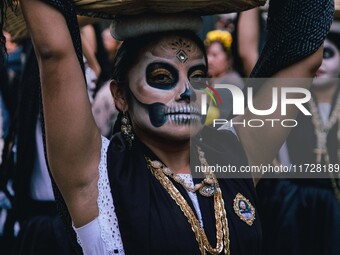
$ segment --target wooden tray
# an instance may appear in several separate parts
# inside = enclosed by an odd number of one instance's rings
[[[93,17],[97,17],[109,19],[117,15],[130,15],[139,14],[145,12],[170,13],[175,13],[184,12],[205,15],[242,11],[266,4],[266,0],[186,0],[117,0],[74,0],[77,10],[79,14]],[[9,7],[6,12],[7,18],[4,29],[12,35],[12,40],[16,42],[28,37],[25,23],[21,11],[20,6],[18,6],[14,13]]]
[[[79,11],[84,15],[108,17],[119,14],[124,15],[132,15],[151,11],[161,13],[172,13],[185,12],[194,13],[202,15],[218,14],[221,13],[238,12],[264,5],[267,0],[142,0],[144,1],[138,0],[74,0],[75,3]]]

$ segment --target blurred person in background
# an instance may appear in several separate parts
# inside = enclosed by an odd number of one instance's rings
[[[280,151],[279,156],[280,163],[287,165],[303,166],[303,171],[307,170],[308,165],[322,166],[322,170],[329,167],[329,171],[324,179],[317,178],[313,173],[309,173],[308,179],[262,179],[257,188],[261,203],[261,209],[263,228],[265,255],[298,255],[302,254],[317,255],[321,254],[336,255],[340,253],[340,244],[338,240],[340,233],[340,184],[339,173],[340,151],[340,85],[339,81],[340,67],[340,23],[335,21],[327,38],[324,45],[322,64],[318,70],[311,89],[312,99],[305,105],[312,115],[308,116],[301,114],[297,117],[298,126],[294,127],[287,139],[286,144]]]
[[[110,78],[111,69],[110,68],[110,54],[107,50],[105,45],[102,33],[106,29],[107,25],[104,21],[97,19],[89,19],[86,24],[81,28],[81,32],[82,38],[85,38],[89,45],[89,49],[94,53],[97,60],[99,64],[101,72],[98,77],[96,84],[96,88],[94,92],[94,96],[98,91]],[[91,24],[87,23],[91,22]]]
[[[5,105],[4,97],[9,88],[11,82],[13,81],[20,71],[17,64],[17,56],[19,56],[19,63],[20,61],[20,52],[19,48],[17,44],[11,41],[11,37],[9,33],[3,31],[6,39],[6,44],[8,55],[5,61],[0,61],[0,130],[0,254],[6,254],[5,245],[11,241],[7,231],[7,218],[8,218],[12,208],[12,205],[10,200],[13,194],[11,191],[11,186],[7,181],[9,178],[9,172],[3,170],[4,166],[3,161],[3,156],[5,145],[9,131],[9,127],[10,123],[9,115],[6,104]],[[11,69],[9,68],[11,65]]]
[[[14,218],[19,224],[20,228],[16,239],[13,246],[8,242],[5,247],[6,254],[25,255],[59,254],[68,255],[74,254],[74,250],[69,241],[68,235],[57,212],[51,181],[46,163],[43,146],[41,110],[39,106],[39,99],[40,91],[39,80],[36,78],[38,73],[38,66],[32,45],[28,42],[25,53],[25,60],[22,64],[23,75],[19,82],[17,93],[19,99],[14,126],[14,137],[15,149],[13,150],[15,161],[12,169],[14,196],[13,202]],[[87,38],[82,37],[82,45],[84,57],[85,75],[88,86],[89,101],[93,100],[93,91],[95,87],[95,83],[100,72],[100,67],[96,59],[93,51],[87,42]],[[14,228],[15,221],[12,220],[12,232]]]
[[[266,23],[262,10],[258,8],[255,8],[250,10],[238,13],[234,22],[235,28],[233,33],[234,43],[232,48],[234,61],[234,68],[239,72],[242,77],[249,77],[260,55],[261,51],[264,46],[266,34]]]
[[[102,38],[104,47],[108,55],[108,59],[112,66],[114,58],[118,49],[121,44],[121,42],[112,37],[111,33],[110,32],[110,28],[105,28],[102,32]]]
[[[216,19],[215,28],[217,30],[223,30],[233,33],[235,29],[235,19],[237,15],[237,13],[229,13],[227,14],[221,14],[216,16],[217,21]]]
[[[110,138],[113,134],[113,127],[118,115],[118,110],[116,109],[113,97],[111,96],[110,87],[110,81],[103,85],[101,89],[98,91],[92,104],[92,111],[96,124],[100,130],[100,132],[104,137]]]
[[[109,80],[103,84],[96,94],[94,100],[92,104],[92,110],[94,117],[96,123],[102,135],[108,138],[112,135],[112,130],[118,114],[118,112],[114,104],[114,101],[111,95],[110,88],[110,80]],[[104,28],[102,32],[102,38],[104,47],[107,53],[107,56],[110,63],[112,63],[107,66],[112,66],[114,58],[118,49],[121,44],[121,42],[112,37],[109,28]]]
[[[241,89],[245,88],[244,87],[244,83],[240,76],[237,72],[233,70],[233,61],[231,49],[233,41],[232,35],[228,31],[215,30],[208,32],[204,42],[206,46],[207,51],[208,63],[208,73],[212,80],[213,85],[218,84],[230,84],[235,85]],[[206,124],[210,125],[213,119],[230,119],[231,115],[233,99],[230,91],[225,89],[216,89],[222,99],[222,104],[219,108],[211,104],[208,111],[208,115],[206,120]]]

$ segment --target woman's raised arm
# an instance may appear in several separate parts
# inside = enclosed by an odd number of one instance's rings
[[[322,44],[326,37],[333,19],[334,7],[334,1],[330,0],[271,0],[269,4],[267,31],[267,39],[266,44],[256,65],[251,75],[252,78],[263,77],[267,77],[287,79],[279,84],[274,81],[263,84],[257,93],[254,99],[254,105],[255,109],[267,110],[271,108],[272,102],[272,90],[275,86],[278,91],[278,106],[272,114],[265,116],[254,114],[247,108],[244,116],[239,116],[233,121],[240,122],[256,119],[264,122],[264,126],[260,128],[252,127],[248,125],[241,126],[235,125],[236,130],[247,155],[250,165],[257,165],[271,163],[289,133],[290,129],[280,124],[283,119],[296,119],[298,112],[298,107],[291,105],[288,106],[286,115],[281,114],[281,100],[282,96],[280,92],[283,87],[300,87],[308,89],[316,72],[322,61],[323,49]],[[289,93],[289,98],[301,98],[301,93]],[[274,118],[276,124],[273,128],[273,122],[265,120]],[[300,78],[307,78],[302,83]]]
[[[278,95],[277,108],[275,112],[267,116],[262,116],[256,115],[247,109],[244,116],[236,116],[233,120],[236,124],[245,121],[246,124],[251,119],[262,120],[264,124],[261,128],[244,125],[235,125],[235,128],[245,151],[250,164],[253,165],[267,164],[271,163],[290,132],[291,128],[282,126],[281,123],[284,119],[296,119],[299,109],[294,105],[287,105],[287,115],[281,115],[281,99],[282,95],[279,91],[284,87],[302,87],[308,90],[317,70],[322,61],[323,47],[321,46],[316,52],[300,61],[282,70],[276,74],[265,84],[259,90],[254,98],[254,107],[257,109],[270,109],[272,104],[272,90],[275,86],[278,90]],[[301,93],[289,93],[289,98],[301,98]],[[280,79],[281,83],[275,83],[275,79]],[[286,79],[286,83],[282,83],[282,79]],[[274,121],[265,121],[267,120],[276,120]]]
[[[21,5],[29,31],[31,35],[39,66],[42,90],[46,134],[47,156],[51,172],[58,186],[62,193],[74,222],[78,226],[85,224],[97,216],[98,210],[96,205],[97,193],[98,166],[100,158],[101,139],[100,134],[96,126],[91,112],[91,108],[86,89],[85,79],[76,55],[65,19],[62,14],[52,7],[40,0],[21,0]]]

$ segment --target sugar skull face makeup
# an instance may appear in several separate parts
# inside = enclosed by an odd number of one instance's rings
[[[313,86],[318,87],[324,86],[329,84],[333,82],[335,78],[339,78],[340,72],[340,54],[339,50],[331,41],[327,40],[324,43],[323,61],[318,71],[317,72],[317,77],[314,79]]]
[[[130,100],[129,109],[135,132],[142,130],[163,136],[172,136],[180,139],[189,137],[193,124],[199,130],[202,126],[201,122],[199,97],[195,94],[199,93],[194,90],[189,81],[192,78],[206,77],[207,73],[207,69],[204,55],[194,41],[174,35],[162,37],[159,41],[147,47],[138,58],[137,62],[131,69],[128,76],[129,78]]]

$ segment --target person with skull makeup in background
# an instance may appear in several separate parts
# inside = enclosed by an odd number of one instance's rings
[[[262,179],[257,187],[258,192],[261,203],[261,208],[265,247],[264,254],[278,255],[289,254],[295,255],[302,254],[327,254],[334,255],[340,253],[340,245],[338,241],[340,234],[340,192],[339,173],[334,169],[333,173],[329,172],[328,178],[318,179],[310,173],[309,179],[282,179],[272,180]],[[297,119],[299,124],[291,132],[287,139],[286,144],[280,151],[279,156],[281,163],[287,165],[291,164],[304,167],[303,172],[309,165],[318,164],[323,166],[339,164],[340,160],[340,135],[339,131],[340,107],[340,22],[335,20],[324,44],[323,57],[322,63],[316,74],[311,90],[313,98],[306,105],[312,115],[308,116],[300,114]]]
[[[67,16],[69,12],[62,8],[68,1],[46,0],[22,0],[21,5],[33,39],[40,67],[46,134],[47,155],[52,174],[66,203],[83,250],[87,254],[261,254],[261,232],[259,216],[255,214],[256,197],[252,179],[218,179],[210,172],[201,179],[192,179],[189,162],[190,144],[195,150],[193,161],[206,166],[210,157],[217,153],[224,163],[238,166],[270,162],[288,131],[280,128],[269,134],[267,128],[252,130],[245,128],[238,128],[233,132],[225,130],[217,131],[203,126],[199,112],[200,92],[190,85],[190,78],[203,78],[207,76],[207,58],[203,43],[193,31],[197,31],[198,17],[187,15],[155,15],[147,17],[158,24],[156,31],[142,23],[151,21],[140,16],[117,22],[120,25],[135,21],[135,28],[119,30],[127,35],[115,58],[111,87],[116,106],[120,110],[121,131],[109,141],[101,136],[94,122],[91,112],[83,75],[64,16],[57,9]],[[295,43],[301,36],[283,31],[287,40],[279,51],[275,48],[277,37],[272,37],[265,52],[283,54],[292,49],[297,55],[269,69],[263,67],[272,61],[271,54],[261,57],[253,75],[283,77],[313,77],[321,62],[322,44],[330,24],[333,8],[332,1],[320,0],[315,6],[315,0],[301,1],[291,0],[284,3],[274,0],[272,12],[274,25],[282,22],[287,15],[296,23],[295,13],[306,7],[313,15],[313,20],[304,15],[304,21],[319,32],[316,36],[304,35],[309,43],[303,52]],[[245,201],[251,210],[251,219],[244,219],[234,211],[234,198]],[[256,94],[261,106],[267,107],[266,93],[272,86],[266,86]],[[292,111],[289,117],[294,118],[297,112]],[[274,33],[276,28],[273,24],[269,30]],[[218,137],[211,142],[212,134]],[[274,113],[275,118],[280,118],[279,113]],[[278,10],[283,11],[279,16]]]

